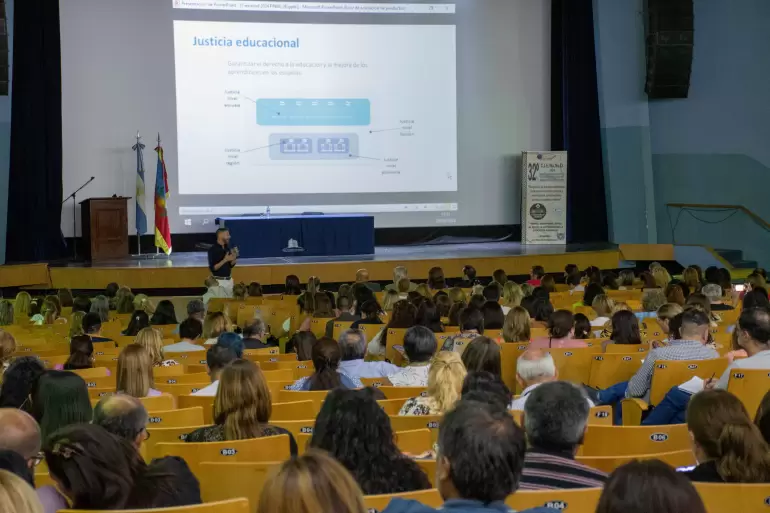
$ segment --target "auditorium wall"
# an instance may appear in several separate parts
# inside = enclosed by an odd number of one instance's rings
[[[0,96],[0,264],[5,263],[8,194],[10,147],[11,117],[11,100],[10,96]],[[13,38],[13,0],[5,0],[8,23],[10,55],[8,58],[12,60]]]

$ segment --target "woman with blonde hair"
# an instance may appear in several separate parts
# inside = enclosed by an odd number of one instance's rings
[[[424,283],[417,285],[415,291],[419,294],[424,298],[427,298],[432,297],[431,291],[428,285]]]
[[[502,331],[503,340],[507,343],[514,343],[529,342],[531,338],[530,318],[527,310],[520,306],[513,306],[505,318]],[[514,282],[507,282],[509,284]]]
[[[135,297],[130,288],[123,286],[118,289],[115,299],[116,309],[116,314],[131,314],[135,311],[134,302]]]
[[[466,303],[467,299],[466,295],[463,289],[458,287],[453,287],[448,290],[448,296],[450,299],[452,304],[459,303]]]
[[[313,513],[324,512],[345,513],[366,513],[367,511],[360,488],[349,472],[336,460],[323,451],[317,450],[309,450],[301,456],[288,460],[281,465],[279,469],[268,478],[260,498],[257,513]]]
[[[118,357],[118,361],[116,377],[116,393],[123,393],[138,398],[161,395],[161,392],[153,388],[154,384],[153,366],[148,352],[145,348],[138,344],[130,344],[123,349]]]
[[[674,303],[667,303],[658,308],[657,313],[657,320],[660,327],[664,334],[669,335],[670,333],[670,328],[669,326],[672,319],[684,311],[681,305]]]
[[[266,378],[258,366],[249,360],[234,360],[223,369],[220,375],[218,390],[215,397],[213,414],[215,425],[197,429],[187,436],[186,442],[212,442],[250,439],[288,434],[291,454],[297,456],[297,446],[293,436],[285,429],[268,424],[272,411],[271,397]]]
[[[427,415],[441,415],[453,408],[456,402],[460,399],[463,382],[467,374],[466,369],[459,354],[455,352],[445,351],[440,351],[434,358],[429,370],[427,392],[425,396],[411,398],[406,401],[399,412],[400,416]]]
[[[24,479],[6,470],[0,470],[0,510],[4,513],[44,513],[44,509],[41,503],[37,493]]]
[[[40,314],[34,316],[30,319],[37,325],[52,325],[56,320],[58,315],[56,305],[51,301],[45,300],[42,305]]]
[[[109,310],[110,312],[109,302],[108,298],[103,295],[98,295],[92,300],[90,310],[91,313],[97,313],[100,317],[103,323],[108,321],[110,317]]]
[[[524,296],[524,293],[519,285],[512,281],[508,281],[503,287],[502,292],[502,306],[507,307],[512,309],[518,305],[519,307]]]
[[[693,267],[687,267],[683,272],[682,279],[683,277],[683,283],[689,288],[689,292],[691,293],[700,291],[701,287],[700,279],[697,270]]]
[[[12,303],[8,300],[2,300],[0,303],[0,326],[9,326],[13,324],[15,319],[14,316],[14,308]]]
[[[595,296],[591,304],[592,309],[596,312],[597,316],[595,319],[591,321],[591,326],[598,327],[604,327],[609,322],[612,315],[612,310],[615,304],[615,302],[607,294],[600,294]]]
[[[15,316],[28,320],[30,311],[30,306],[32,301],[32,297],[29,293],[25,291],[20,291],[16,296],[14,303]]]
[[[75,311],[70,315],[69,322],[69,327],[70,325],[69,334],[70,338],[84,334],[83,324],[83,320],[86,314],[85,312],[81,311]]]
[[[652,269],[651,273],[657,287],[663,289],[664,289],[668,286],[672,279],[668,271],[664,267],[660,266]]]
[[[218,337],[223,333],[229,331],[229,323],[226,315],[222,312],[209,312],[204,319],[203,326],[202,338],[206,339],[205,345],[212,345],[216,343]]]
[[[712,389],[695,394],[690,400],[686,413],[687,426],[692,440],[693,450],[699,465],[689,472],[685,473],[692,481],[700,482],[751,483],[770,483],[770,448],[739,399],[729,392],[719,389]]]
[[[164,360],[163,351],[163,340],[161,331],[150,326],[139,331],[135,338],[135,343],[143,348],[148,352],[152,366],[157,367],[165,367],[179,365],[175,360]]]
[[[394,306],[396,302],[400,301],[399,293],[395,290],[390,289],[384,293],[383,304],[382,306],[384,311],[388,313],[392,312]]]
[[[150,315],[154,314],[155,308],[154,303],[150,300],[148,296],[144,294],[137,294],[134,298],[134,310],[141,310]]]
[[[1,382],[2,375],[9,366],[17,347],[16,340],[12,334],[4,330],[0,330],[0,380]]]
[[[233,299],[242,301],[246,299],[248,291],[248,288],[246,284],[241,282],[234,285],[233,290]]]

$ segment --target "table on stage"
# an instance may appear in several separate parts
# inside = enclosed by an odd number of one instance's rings
[[[231,247],[239,247],[240,258],[257,258],[299,256],[330,256],[369,255],[374,254],[374,217],[366,215],[335,215],[308,215],[257,217],[242,216],[217,218],[216,223],[229,229],[231,236]]]

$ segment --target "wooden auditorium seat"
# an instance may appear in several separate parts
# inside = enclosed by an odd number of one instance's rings
[[[733,369],[730,373],[728,384],[728,390],[739,398],[746,408],[751,418],[754,418],[761,402],[765,395],[770,389],[770,371],[757,369]]]
[[[437,489],[425,490],[395,494],[375,495],[364,496],[364,503],[369,512],[379,513],[385,509],[392,499],[397,498],[414,500],[431,507],[436,508],[440,507],[444,503]]]
[[[770,484],[746,484],[702,483],[698,482],[694,484],[703,501],[708,513],[720,513],[743,512],[747,513],[762,512],[770,510]]]
[[[59,513],[109,513],[139,513],[145,513],[155,511],[166,513],[250,513],[250,508],[249,501],[244,498],[238,498],[219,502],[211,502],[198,505],[178,507],[166,508],[155,510],[150,509],[126,510],[59,510]]]
[[[605,472],[610,473],[620,466],[635,460],[641,460],[658,459],[675,468],[696,465],[697,463],[694,453],[690,449],[686,450],[663,453],[651,454],[642,454],[619,456],[577,456],[576,460],[588,466]]]
[[[200,464],[198,472],[201,488],[201,494],[204,501],[220,501],[235,497],[244,498],[249,501],[251,513],[256,511],[261,493],[268,476],[281,465],[282,461],[272,462],[204,462]]]
[[[546,490],[525,491],[520,490],[508,496],[505,502],[510,507],[517,511],[540,507],[551,508],[555,511],[563,511],[569,513],[595,513],[602,490],[601,488],[584,488],[582,489]]]
[[[217,442],[191,443],[159,443],[155,445],[155,452],[159,457],[170,456],[178,456],[184,458],[196,476],[201,462],[260,462],[283,461],[290,457],[289,435],[279,435],[252,439]]]
[[[149,425],[162,428],[173,427],[180,427],[200,425],[204,425],[204,411],[202,407],[197,406],[189,408],[172,409],[164,411],[154,411],[149,413]]]
[[[678,424],[674,425],[650,426],[612,426],[590,425],[587,429],[583,444],[579,456],[619,456],[645,454],[653,454],[680,451],[685,451],[691,449],[691,440],[686,424]]]

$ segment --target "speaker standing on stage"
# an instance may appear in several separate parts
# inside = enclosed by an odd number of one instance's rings
[[[237,248],[232,250],[229,248],[230,234],[227,228],[219,228],[216,232],[217,242],[208,250],[208,263],[213,276],[217,279],[219,284],[227,292],[228,297],[232,297],[233,291],[233,282],[231,276],[232,268],[235,267],[238,254]]]

